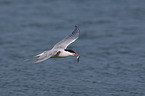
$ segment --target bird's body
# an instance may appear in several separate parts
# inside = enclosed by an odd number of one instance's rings
[[[58,53],[50,58],[63,58],[73,55],[71,53],[66,51],[62,49],[63,50],[61,50],[58,52],[56,52]]]
[[[73,33],[69,35],[59,42],[50,50],[45,51],[31,58],[37,58],[38,56],[38,60],[35,62],[33,63],[38,63],[43,61],[49,58],[64,58],[70,56],[77,56],[78,61],[79,61],[79,57],[81,57],[72,50],[68,49],[66,49],[68,46],[69,45],[76,40],[79,36],[79,30],[77,26],[75,26],[75,28],[73,32],[71,32]]]

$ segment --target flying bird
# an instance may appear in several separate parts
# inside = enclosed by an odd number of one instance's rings
[[[76,56],[77,58],[78,63],[79,61],[80,56],[77,54],[77,53],[70,49],[67,49],[68,46],[76,40],[78,39],[80,31],[79,30],[77,26],[75,26],[75,28],[73,32],[69,35],[64,38],[64,39],[59,42],[50,50],[45,51],[31,58],[37,58],[37,61],[33,63],[38,63],[50,58],[64,58],[70,56]]]

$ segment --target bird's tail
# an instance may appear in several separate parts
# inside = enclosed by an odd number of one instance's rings
[[[46,51],[43,52],[33,57],[31,57],[23,61],[27,61],[34,58],[37,58],[43,55]]]
[[[30,57],[30,58],[23,60],[26,61],[27,61],[34,58],[41,57],[37,55],[33,57]]]

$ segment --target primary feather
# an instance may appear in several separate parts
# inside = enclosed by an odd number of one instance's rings
[[[79,34],[79,30],[77,26],[75,26],[75,28],[73,32],[71,32],[73,33],[67,36],[62,40],[56,44],[53,48],[54,49],[60,48],[65,49],[69,46],[67,45],[69,45],[75,41],[77,38],[78,40]]]

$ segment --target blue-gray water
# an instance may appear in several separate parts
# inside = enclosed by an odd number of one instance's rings
[[[0,0],[0,71],[0,96],[145,96],[145,0]],[[50,59],[38,64],[31,64],[33,61],[24,62],[25,59],[38,54],[45,50],[50,49],[59,41],[72,32],[76,24],[80,30],[80,38],[68,47],[75,51],[81,56],[80,63],[77,64],[76,57],[70,57],[58,59]]]

